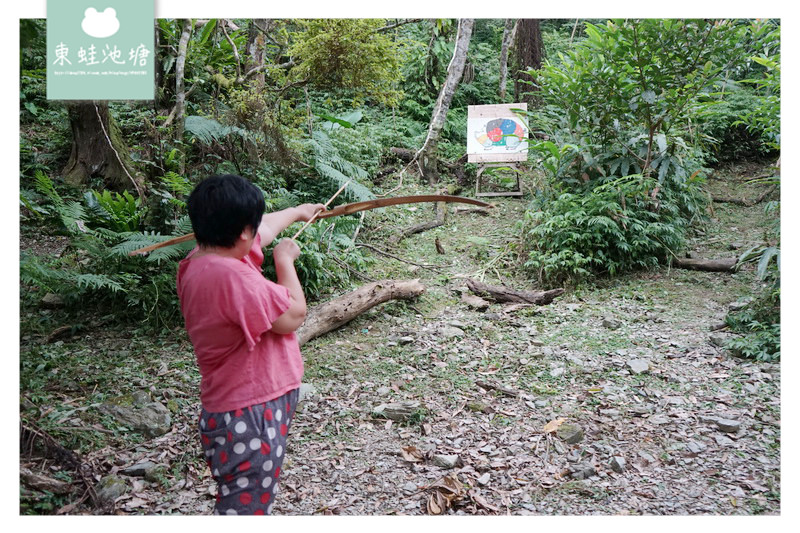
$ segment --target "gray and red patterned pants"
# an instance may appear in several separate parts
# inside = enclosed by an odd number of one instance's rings
[[[288,432],[299,399],[299,389],[295,389],[280,397],[265,403],[221,413],[212,413],[202,409],[199,422],[201,443],[211,472],[218,485],[214,514],[241,515],[271,514],[277,490],[278,481],[283,462]]]

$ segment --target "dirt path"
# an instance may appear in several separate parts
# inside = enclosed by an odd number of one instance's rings
[[[594,288],[574,289],[545,307],[495,305],[476,311],[461,300],[467,276],[528,290],[535,287],[513,273],[514,228],[527,203],[505,198],[489,218],[473,213],[452,214],[446,226],[406,239],[390,252],[417,265],[377,255],[372,276],[380,279],[420,277],[429,289],[417,302],[391,302],[370,311],[342,329],[305,344],[306,382],[314,388],[302,403],[293,426],[275,514],[416,515],[439,510],[448,514],[776,514],[780,512],[780,366],[734,359],[717,345],[727,333],[710,331],[726,314],[730,305],[753,294],[753,273],[719,274],[667,269],[619,278]],[[175,342],[140,339],[125,342],[125,349],[147,353],[151,370],[124,385],[148,389],[179,406],[171,432],[122,451],[109,446],[89,456],[110,473],[147,458],[168,466],[160,480],[131,479],[131,489],[116,501],[118,514],[208,513],[213,505],[213,483],[200,457],[194,426],[196,379],[190,347],[178,332]],[[730,244],[740,248],[759,241],[766,222],[762,206],[747,208],[727,204],[715,206],[715,218],[693,245],[693,254],[708,258],[736,255]],[[383,247],[391,228],[425,221],[432,211],[421,206],[377,215],[376,229],[364,237],[376,247]],[[411,418],[399,422],[374,413],[380,405],[413,401]],[[738,177],[723,175],[708,186],[726,188]],[[560,436],[542,431],[550,423],[561,424]],[[108,352],[121,348],[119,339],[108,338]],[[447,253],[436,253],[435,238]]]

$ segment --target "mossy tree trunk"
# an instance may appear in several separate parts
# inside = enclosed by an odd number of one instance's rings
[[[69,159],[62,173],[65,182],[76,187],[86,186],[91,179],[100,178],[107,189],[119,191],[132,189],[142,198],[145,190],[143,177],[137,173],[128,148],[109,110],[108,103],[103,101],[91,102],[78,101],[66,103],[72,134],[72,145]]]
[[[438,178],[436,150],[451,102],[461,80],[466,63],[468,49],[474,23],[474,19],[460,19],[456,39],[453,55],[447,70],[447,77],[441,89],[433,111],[428,133],[425,142],[415,157],[423,175],[427,179],[429,184],[437,182]]]

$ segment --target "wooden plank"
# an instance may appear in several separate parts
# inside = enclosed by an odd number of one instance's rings
[[[527,111],[527,103],[512,103],[510,104],[476,105],[472,105],[468,106],[468,118],[519,118],[517,114],[510,110],[515,109],[522,109],[523,111]]]
[[[527,161],[528,157],[527,150],[523,152],[501,153],[472,154],[468,154],[468,162],[471,163],[494,162],[506,162]]]

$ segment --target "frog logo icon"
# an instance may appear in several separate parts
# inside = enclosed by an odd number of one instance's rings
[[[117,18],[115,9],[110,7],[99,13],[95,8],[88,8],[84,13],[85,17],[81,23],[81,27],[85,33],[92,37],[99,38],[104,38],[109,37],[117,33],[120,27],[120,23]]]

